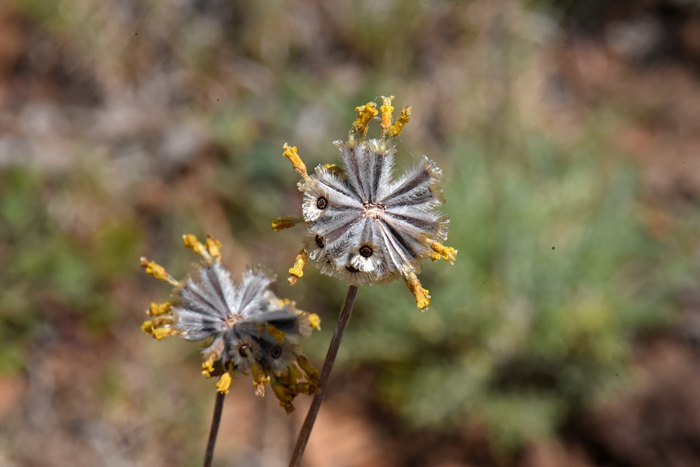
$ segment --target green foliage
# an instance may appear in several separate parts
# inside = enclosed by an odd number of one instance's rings
[[[381,367],[379,384],[386,401],[415,426],[427,425],[443,429],[472,417],[484,423],[502,449],[515,449],[527,441],[550,435],[569,413],[626,381],[632,340],[640,331],[662,323],[669,317],[668,296],[672,286],[663,274],[679,258],[666,256],[662,246],[648,236],[636,210],[636,175],[625,162],[604,160],[595,144],[582,144],[570,155],[538,134],[524,134],[520,142],[496,154],[488,145],[458,140],[453,144],[454,170],[446,170],[445,209],[452,216],[449,244],[460,251],[454,268],[427,264],[421,277],[434,299],[429,310],[420,315],[402,285],[360,290],[357,317],[345,345],[353,349],[350,357]]]
[[[128,218],[116,216],[95,229],[82,231],[67,218],[71,211],[58,206],[59,200],[88,197],[90,188],[80,174],[70,177],[44,173],[28,168],[15,167],[0,171],[0,253],[4,266],[0,272],[0,372],[12,372],[22,367],[25,348],[31,340],[57,331],[46,327],[59,327],[77,323],[93,330],[103,330],[112,323],[117,315],[109,290],[110,283],[125,277],[133,271],[138,243],[140,239],[139,232]],[[50,197],[54,203],[44,203],[44,197]]]

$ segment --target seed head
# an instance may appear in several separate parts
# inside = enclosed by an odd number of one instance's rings
[[[348,142],[337,141],[333,143],[339,150],[343,168],[332,165],[317,166],[313,175],[304,174],[298,186],[303,195],[302,213],[306,228],[304,247],[290,272],[290,284],[294,285],[303,274],[302,269],[308,257],[316,262],[322,273],[339,278],[352,286],[385,284],[402,276],[416,298],[419,309],[426,310],[431,298],[415,276],[420,272],[420,262],[426,257],[435,261],[441,258],[453,263],[458,251],[442,245],[448,236],[449,218],[438,211],[445,202],[438,184],[442,179],[442,172],[433,161],[423,156],[418,164],[395,180],[393,170],[395,149],[392,140],[410,119],[410,107],[403,109],[400,118],[392,124],[392,97],[383,97],[381,109],[381,137],[367,140],[365,136],[369,122],[378,114],[374,102],[357,108],[358,118],[353,124]],[[273,221],[273,228],[279,231],[281,225],[292,227],[293,223],[282,218]],[[294,156],[299,159],[295,147]]]
[[[248,268],[239,286],[234,284],[229,273],[220,263],[221,243],[210,237],[206,244],[201,243],[192,235],[185,235],[184,244],[203,258],[196,276],[177,282],[160,266],[142,258],[142,265],[149,274],[172,283],[174,287],[174,301],[163,304],[152,303],[148,313],[155,318],[145,322],[141,329],[159,339],[175,335],[194,341],[208,339],[212,342],[203,352],[205,359],[202,372],[205,376],[221,375],[217,387],[219,392],[227,393],[233,377],[252,372],[257,394],[263,396],[265,385],[280,386],[274,392],[286,395],[280,402],[289,413],[293,410],[292,399],[300,393],[314,394],[319,380],[315,373],[300,372],[298,360],[302,357],[302,365],[307,366],[309,361],[301,356],[297,342],[299,337],[308,337],[313,329],[319,327],[319,316],[297,310],[293,301],[278,299],[268,288],[275,278],[261,267]],[[305,378],[305,387],[297,382],[299,377]],[[289,375],[296,375],[293,381]]]

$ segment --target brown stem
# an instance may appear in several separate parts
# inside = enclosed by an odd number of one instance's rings
[[[327,385],[341,342],[346,327],[352,314],[352,310],[358,287],[356,286],[350,286],[342,308],[336,328],[327,353],[321,372],[321,379],[319,391],[314,397],[298,437],[296,445],[290,461],[289,467],[298,467],[300,463],[316,419]]]
[[[213,458],[214,450],[220,424],[225,394],[220,392],[217,392],[212,422],[204,460],[204,467],[211,467]]]

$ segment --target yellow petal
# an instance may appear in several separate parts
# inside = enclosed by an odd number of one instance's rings
[[[183,235],[183,240],[185,246],[192,249],[196,254],[201,256],[205,258],[205,260],[210,260],[211,258],[205,246],[200,242],[198,240],[195,235],[189,234],[187,235]]]
[[[219,259],[221,258],[221,247],[222,245],[220,241],[214,238],[210,235],[208,235],[207,244],[207,249],[211,257]]]
[[[181,332],[167,326],[165,327],[159,327],[153,329],[153,337],[159,340],[163,339],[163,338],[181,334]]]
[[[153,330],[152,321],[148,320],[149,321],[145,321],[141,326],[141,330],[146,333],[150,335],[153,335]]]
[[[174,322],[174,318],[171,316],[162,316],[152,320],[146,321],[142,324],[141,329],[148,334],[159,340],[166,337],[180,334],[181,332],[170,327]]]
[[[149,309],[147,313],[152,316],[159,316],[164,314],[170,312],[172,306],[172,302],[167,302],[160,304],[152,302]]]
[[[447,261],[450,261],[451,265],[454,265],[458,251],[451,247],[446,247],[435,241],[430,242],[430,246],[435,253],[430,255],[431,259],[434,261],[441,258]]]
[[[230,386],[232,382],[232,376],[230,370],[222,375],[216,385],[218,392],[224,394],[228,394]]]
[[[145,269],[147,274],[148,274],[159,280],[167,282],[174,286],[178,286],[180,284],[176,281],[166,272],[164,268],[153,261],[149,261],[144,257],[140,258],[141,263],[141,267]]]
[[[297,256],[293,267],[289,270],[290,276],[288,279],[288,283],[293,286],[297,283],[298,279],[303,276],[303,269],[306,263],[307,259],[307,253],[303,248]]]
[[[308,176],[306,167],[298,155],[296,146],[290,147],[286,142],[283,146],[284,151],[283,155],[289,159],[293,166],[296,171],[306,180]]]
[[[215,370],[214,369],[213,365],[218,358],[215,354],[212,354],[204,361],[202,365],[202,369],[201,373],[208,378],[211,377],[211,373]]]
[[[320,318],[317,314],[313,313],[310,313],[308,317],[309,323],[313,330],[314,329],[321,330],[320,323],[321,322]]]
[[[358,114],[357,118],[354,122],[352,126],[351,133],[356,132],[360,134],[360,136],[364,136],[367,132],[368,124],[378,113],[376,109],[376,105],[374,102],[370,102],[365,105],[357,108],[355,110]]]
[[[411,272],[407,274],[404,278],[409,289],[416,299],[417,307],[421,309],[421,311],[426,311],[430,302],[430,298],[429,291],[421,286],[420,282],[415,274]]]
[[[389,130],[388,134],[392,137],[396,136],[400,134],[403,128],[410,120],[410,118],[412,107],[409,106],[401,110],[401,115],[397,121],[393,124]]]
[[[272,221],[272,227],[277,233],[284,229],[290,228],[299,223],[304,221],[304,218],[296,218],[289,216],[290,217],[277,218]]]
[[[382,136],[385,136],[389,130],[391,126],[392,115],[394,108],[391,104],[391,102],[394,98],[394,96],[386,97],[382,95],[383,104],[380,109],[382,115],[382,119],[381,126]]]

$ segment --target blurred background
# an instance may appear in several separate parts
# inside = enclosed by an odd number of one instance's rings
[[[305,351],[320,368],[347,286],[309,266],[295,289],[283,281],[301,245],[301,228],[274,233],[271,218],[301,215],[297,175],[281,154],[283,142],[296,145],[308,167],[338,161],[332,140],[345,139],[357,106],[393,93],[395,108],[413,105],[413,118],[397,141],[397,173],[427,154],[444,170],[445,210],[452,217],[448,244],[460,250],[456,265],[425,263],[421,279],[433,298],[429,311],[421,314],[402,281],[361,291],[306,458],[308,466],[550,467],[700,465],[700,285],[698,274],[700,175],[700,3],[694,0],[451,0],[53,0],[1,0],[0,5],[0,466],[201,466],[214,398],[214,381],[200,377],[199,345],[174,338],[158,342],[138,330],[150,301],[167,301],[169,287],[146,276],[138,267],[140,255],[160,262],[177,278],[191,271],[195,257],[181,245],[183,233],[212,234],[223,242],[225,264],[238,276],[247,264],[264,263],[281,277],[274,290],[323,318],[323,330],[305,344]],[[303,395],[288,418],[273,397],[255,398],[249,378],[237,381],[226,402],[215,462],[217,466],[284,466],[309,402]]]

